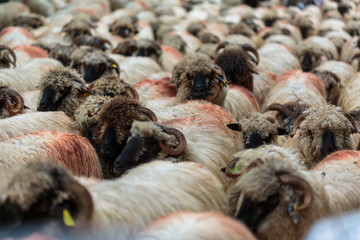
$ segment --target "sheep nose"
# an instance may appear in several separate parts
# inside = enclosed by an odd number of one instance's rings
[[[46,110],[50,107],[46,104],[44,104],[40,103],[37,109],[39,111],[48,111]]]
[[[206,84],[204,78],[204,76],[200,75],[196,75],[194,79],[194,83],[192,91],[193,97],[195,99],[204,99],[206,95]]]
[[[245,144],[245,148],[247,149],[252,148],[256,148],[262,145],[263,145],[264,141],[262,137],[259,133],[255,132],[253,132],[246,140]]]

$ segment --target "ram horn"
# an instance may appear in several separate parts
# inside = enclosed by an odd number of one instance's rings
[[[9,57],[9,62],[13,65],[14,69],[16,66],[16,62],[17,60],[15,52],[10,48],[8,46],[4,45],[0,45],[0,51],[5,50],[7,50],[10,54],[12,56],[13,60],[12,61]]]
[[[18,114],[22,112],[24,108],[24,100],[22,96],[15,90],[10,88],[6,88],[2,90],[5,93],[16,103],[14,104],[9,104],[7,107],[7,109],[11,116]]]
[[[274,103],[270,105],[265,108],[262,112],[273,111],[277,111],[283,115],[283,116],[287,117],[291,116],[291,112],[289,110],[285,105],[278,103]]]
[[[151,121],[156,122],[157,122],[157,118],[154,112],[153,113],[150,109],[143,107],[140,106],[136,108],[140,111],[138,112],[140,112],[146,115]]]
[[[306,118],[309,114],[310,113],[304,113],[300,115],[297,119],[294,124],[294,127],[292,133],[290,135],[291,138],[295,135],[297,130],[299,126]]]
[[[352,129],[351,133],[358,133],[359,131],[358,126],[356,122],[352,116],[351,117],[350,113],[344,112],[343,113],[345,116],[351,123],[354,128]]]
[[[279,176],[280,180],[284,183],[292,186],[300,190],[304,193],[304,200],[302,204],[297,208],[297,211],[301,211],[305,210],[311,206],[313,199],[313,192],[311,187],[307,181],[300,177],[289,173],[286,173]]]
[[[159,145],[162,151],[167,154],[174,156],[181,154],[185,149],[187,144],[185,136],[178,130],[173,128],[167,128],[163,130],[166,133],[172,135],[174,135],[179,142],[179,143],[178,147],[174,148],[169,147],[165,145],[162,141],[159,141]]]
[[[251,46],[247,44],[243,44],[245,45],[242,45],[242,48],[247,51],[249,51],[255,55],[256,59],[255,62],[257,66],[260,60],[259,57],[259,55],[256,49]]]

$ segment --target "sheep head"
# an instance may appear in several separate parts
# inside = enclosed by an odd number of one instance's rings
[[[295,21],[295,25],[299,28],[303,39],[305,39],[310,36],[315,35],[319,34],[318,33],[319,22],[318,21],[315,17],[310,14],[298,14],[296,17]]]
[[[162,44],[168,46],[170,46],[174,48],[180,52],[182,54],[186,54],[186,51],[187,43],[181,38],[182,37],[175,34],[166,34],[162,39]]]
[[[16,60],[17,60],[15,52],[12,49],[5,45],[0,44],[0,69],[3,68],[10,68],[11,65],[13,65],[14,69],[16,66]]]
[[[19,114],[23,111],[24,107],[24,100],[22,96],[15,90],[11,88],[5,87],[0,87],[0,110],[1,108],[0,114],[0,118],[4,118],[13,116]]]
[[[203,23],[199,21],[195,22],[191,22],[188,26],[186,30],[191,34],[195,36],[198,36],[198,32],[199,33],[206,28],[206,25]]]
[[[332,104],[336,105],[339,97],[340,97],[340,84],[341,80],[340,79],[335,73],[325,70],[316,70],[316,69],[311,72],[314,74],[324,83],[325,89],[327,93],[327,101]]]
[[[233,83],[242,86],[253,92],[253,78],[252,74],[257,73],[255,65],[259,62],[259,57],[257,51],[249,45],[238,46],[230,45],[225,42],[217,47],[219,51],[225,44],[225,50],[219,53],[215,59],[215,63],[222,68],[226,75],[226,78],[229,83]],[[252,61],[253,57],[248,53],[251,52],[257,58]]]
[[[109,57],[105,54],[104,53],[95,51],[96,52],[91,52],[86,54],[84,58],[76,65],[78,71],[84,79],[86,83],[90,83],[103,76],[105,76],[109,74],[113,74],[117,76],[121,75],[120,74],[120,70],[119,66],[113,59]]]
[[[311,223],[305,221],[304,216],[310,214],[311,208],[313,204],[314,192],[311,186],[304,176],[298,171],[298,167],[287,160],[281,152],[273,152],[268,154],[263,158],[257,158],[259,150],[253,149],[252,154],[253,158],[242,168],[241,173],[237,176],[236,181],[229,189],[229,205],[236,218],[241,221],[260,239],[280,239],[285,236],[280,234],[290,233],[293,235],[284,238],[290,238],[299,234],[298,229],[304,229],[297,226],[298,223],[310,227]],[[238,168],[240,163],[237,162],[235,166]]]
[[[77,232],[88,224],[92,216],[93,210],[93,204],[91,196],[87,189],[80,184],[62,167],[50,160],[39,162],[33,162],[8,173],[6,179],[2,179],[1,190],[2,194],[0,200],[0,227],[1,225],[0,237],[10,236],[15,237],[43,230],[58,235],[61,231],[65,233],[73,232]]]
[[[154,41],[147,39],[141,39],[137,41],[137,50],[135,51],[135,55],[139,57],[149,57],[156,61],[158,61],[162,53],[162,51],[160,45]]]
[[[112,75],[108,75],[106,76],[101,78],[91,83],[88,87],[88,89],[92,95],[97,95],[113,97],[121,97],[125,99],[133,99],[138,100],[139,96],[137,92],[134,87]]]
[[[314,44],[310,42],[305,41],[300,43],[297,47],[294,52],[294,55],[299,59],[301,66],[301,67],[304,72],[308,72],[317,67],[320,66],[323,61],[324,55],[322,51],[318,45]]]
[[[125,40],[119,43],[113,51],[113,53],[120,54],[124,56],[131,56],[136,52],[138,48],[137,49],[137,44],[136,40],[132,39],[125,39]]]
[[[286,134],[287,132],[276,123],[274,119],[261,113],[257,113],[252,113],[248,115],[245,119],[242,119],[239,123],[227,124],[228,128],[237,131],[241,131],[243,135],[243,141],[245,149],[252,148],[256,148],[262,145],[267,144],[277,144],[277,136]]]
[[[298,147],[305,157],[306,165],[310,168],[323,159],[332,152],[340,150],[353,149],[350,134],[360,132],[357,124],[350,114],[342,111],[341,108],[328,104],[311,108],[304,112],[296,121],[294,125],[293,131],[290,136],[293,137],[299,129],[301,131],[297,136]]]
[[[88,36],[92,36],[91,29],[95,28],[97,26],[96,25],[90,17],[86,15],[78,15],[68,23],[63,26],[62,31],[63,32],[65,32],[67,38],[71,39],[72,41],[75,37],[87,35]]]
[[[122,151],[126,145],[126,142],[130,136],[130,130],[133,121],[157,121],[156,115],[150,110],[141,106],[137,100],[127,100],[117,97],[104,105],[98,115],[99,117],[99,121],[97,125],[96,136],[96,144],[102,157],[103,172],[105,177],[113,177],[113,163]]]
[[[151,122],[142,122],[134,121],[131,130],[131,136],[126,146],[118,157],[114,163],[114,171],[120,175],[126,171],[140,164],[148,162],[154,159],[164,159],[168,156],[178,156],[183,153],[186,147],[186,137],[177,129],[164,126]]]
[[[128,17],[124,17],[117,20],[110,25],[109,30],[113,35],[117,35],[122,37],[123,38],[133,38],[138,32],[138,28],[137,23],[138,19],[136,17],[132,17],[126,16]]]
[[[275,111],[277,112],[275,116],[276,120],[285,130],[288,134],[292,131],[294,123],[299,116],[308,108],[307,105],[298,103],[299,102],[293,103],[285,103],[287,104],[274,103],[266,107],[262,112]]]
[[[74,45],[79,47],[80,46],[85,45],[89,46],[105,51],[109,48],[108,46],[110,46],[111,49],[112,47],[112,45],[110,41],[106,39],[101,37],[97,37],[85,35],[81,36],[79,36],[73,39],[73,41],[72,41]]]
[[[183,103],[189,100],[198,99],[202,99],[221,106],[223,104],[228,91],[228,88],[225,74],[221,68],[215,64],[213,62],[209,57],[203,54],[198,53],[194,54],[189,54],[183,57],[183,59],[173,69],[171,81],[177,85],[177,97],[179,102]]]
[[[45,23],[45,22],[44,18],[40,15],[33,13],[29,13],[25,14],[19,15],[13,19],[11,25],[14,26],[20,26],[26,28],[30,28],[35,29],[40,27],[44,25]]]
[[[219,37],[214,34],[210,32],[206,31],[207,32],[200,33],[199,36],[200,41],[204,44],[207,43],[212,43],[216,44],[219,43],[220,40]]]
[[[53,58],[59,61],[66,67],[70,66],[71,60],[71,56],[72,52],[76,49],[72,46],[70,46],[58,44],[56,46],[51,49],[50,54],[49,54],[51,58]]]
[[[86,98],[89,94],[84,81],[77,72],[69,68],[60,67],[54,69],[50,71],[42,77],[40,85],[41,92],[40,96],[40,101],[37,110],[40,111],[64,111],[67,115],[71,117],[78,106],[84,102]]]
[[[82,61],[87,54],[90,53],[97,51],[98,51],[98,49],[88,46],[84,45],[74,49],[74,50],[70,52],[70,58],[71,62],[70,63],[70,67],[76,70],[78,70]]]

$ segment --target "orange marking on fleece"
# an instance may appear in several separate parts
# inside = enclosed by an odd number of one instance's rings
[[[152,79],[154,80],[146,79],[141,81],[133,85],[134,88],[138,88],[146,86],[155,88],[155,91],[159,93],[162,97],[176,97],[176,86],[173,84],[171,82],[169,77],[163,77],[165,78],[157,79]]]
[[[359,166],[360,162],[360,153],[359,151],[351,150],[342,150],[333,153],[329,155],[324,159],[317,164],[313,169],[315,170],[319,168],[322,169],[323,166],[326,165],[334,165],[341,164],[345,162],[350,162],[348,163],[354,162],[355,165],[355,161]]]
[[[26,38],[32,38],[32,36],[30,32],[24,28],[20,27],[7,27],[3,29],[0,33],[0,37],[2,37],[2,36],[7,34],[13,31],[18,31],[22,33]]]
[[[326,98],[326,92],[325,87],[322,81],[315,75],[311,73],[304,73],[302,74],[306,75],[307,82],[311,84],[310,88],[311,87],[315,86],[317,88],[324,98]]]
[[[217,105],[215,105],[211,103],[204,103],[196,106],[196,107],[199,111],[203,112],[208,115],[217,118],[221,118],[224,123],[230,123],[235,121],[233,115],[224,109]]]
[[[171,55],[172,57],[180,60],[182,57],[181,53],[176,49],[173,47],[165,45],[161,45],[161,49],[163,53],[166,53]]]
[[[35,46],[17,46],[12,49],[14,50],[18,50],[24,52],[30,56],[30,57],[35,58],[49,58],[49,56],[47,52],[39,47]]]

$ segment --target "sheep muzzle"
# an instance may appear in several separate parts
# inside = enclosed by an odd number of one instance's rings
[[[206,95],[206,78],[203,74],[199,73],[195,75],[193,82],[192,95],[192,99],[205,99]]]
[[[321,153],[321,157],[324,158],[328,155],[338,150],[336,146],[336,139],[334,134],[331,130],[327,129],[323,132],[322,137],[322,144]]]
[[[56,92],[53,88],[47,87],[46,87],[43,92],[43,94],[38,107],[37,110],[40,111],[53,111],[54,109],[54,104]]]

